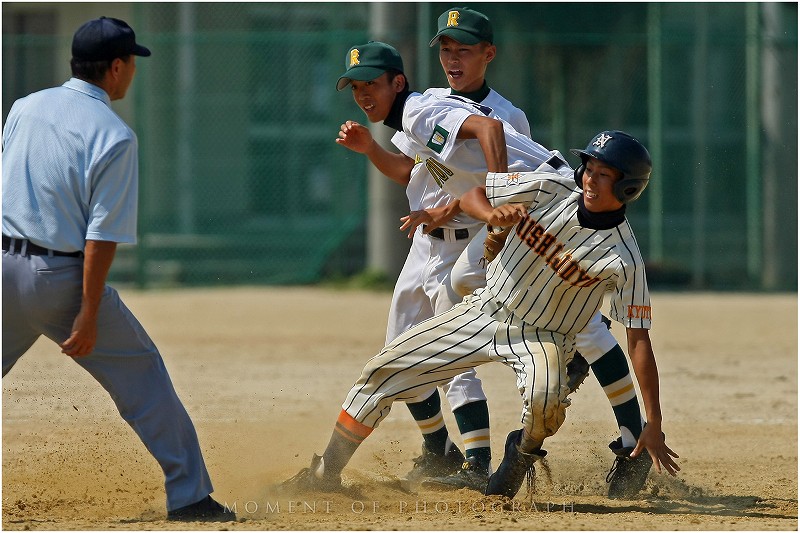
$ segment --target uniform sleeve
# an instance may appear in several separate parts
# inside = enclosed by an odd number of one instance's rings
[[[516,131],[529,138],[531,138],[531,129],[527,117],[523,111],[517,108],[514,108],[508,121]]]
[[[135,135],[115,144],[94,164],[91,173],[91,192],[86,240],[111,241],[121,243],[136,243],[138,192],[138,172],[137,141]]]
[[[2,131],[2,143],[3,149],[7,145],[9,140],[15,129],[17,121],[17,110],[22,104],[20,99],[13,103],[8,115]]]
[[[455,149],[457,134],[464,121],[471,115],[477,113],[462,105],[455,100],[425,96],[407,100],[403,115],[403,126],[405,133],[415,139],[419,144],[436,153],[438,158],[445,162]]]
[[[391,142],[405,155],[413,159],[415,159],[417,155],[412,143],[408,137],[405,132],[398,131],[392,136]]]
[[[621,323],[627,328],[637,328],[650,329],[652,317],[650,297],[646,278],[644,262],[635,240],[631,233],[628,238],[623,239],[618,248],[620,256],[620,264],[618,269],[617,284],[611,296],[611,308],[610,317]]]
[[[486,180],[486,195],[493,207],[509,203],[520,203],[526,206],[550,201],[558,197],[565,197],[575,193],[575,182],[559,174],[549,167],[531,172],[514,172],[500,173],[488,172]]]

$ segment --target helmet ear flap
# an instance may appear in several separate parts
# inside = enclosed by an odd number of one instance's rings
[[[582,159],[582,163],[575,169],[574,174],[574,179],[577,186],[581,189],[583,189],[583,176],[586,166]]]
[[[639,197],[648,184],[649,179],[624,178],[614,184],[613,188],[613,192],[615,196],[621,203],[626,204],[635,200]]]

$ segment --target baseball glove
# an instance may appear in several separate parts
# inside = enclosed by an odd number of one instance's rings
[[[486,260],[487,264],[493,260],[502,249],[511,230],[511,227],[505,228],[493,228],[489,226],[489,231],[484,243],[484,259]]]

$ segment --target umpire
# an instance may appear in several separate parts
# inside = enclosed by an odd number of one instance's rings
[[[110,394],[124,420],[132,427],[164,471],[169,520],[235,520],[235,515],[209,497],[213,490],[194,427],[174,388],[157,348],[115,290],[105,283],[118,243],[136,243],[138,188],[138,151],[136,135],[110,107],[111,101],[124,98],[136,71],[136,56],[151,56],[148,49],[136,43],[134,31],[122,20],[103,17],[83,23],[72,39],[71,79],[61,86],[38,91],[14,102],[3,129],[2,180],[2,373],[4,377],[41,334],[47,336],[93,376]]]

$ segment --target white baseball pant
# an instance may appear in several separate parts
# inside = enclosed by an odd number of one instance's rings
[[[569,404],[566,371],[566,364],[573,354],[574,343],[571,337],[524,324],[496,303],[480,298],[484,290],[480,290],[449,310],[417,325],[401,335],[366,363],[359,379],[351,389],[342,407],[348,414],[361,423],[374,428],[388,415],[394,401],[407,401],[469,369],[488,362],[500,362],[512,368],[517,376],[517,386],[522,398],[522,421],[527,440],[539,446],[546,437],[554,434],[564,421],[566,408]]]
[[[480,235],[484,226],[468,227],[470,239],[457,240],[452,237],[453,231],[444,230],[445,240],[439,239],[423,234],[421,227],[417,229],[406,261],[396,283],[389,312],[386,340],[386,345],[392,342],[395,338],[415,325],[423,321],[449,309],[462,300],[464,296],[454,295],[443,289],[449,284],[450,269],[476,234]],[[455,376],[451,382],[441,385],[453,411],[471,402],[487,400],[474,368],[470,368],[462,374]],[[418,396],[407,400],[410,404],[426,400],[432,393],[434,388],[430,388]],[[485,286],[485,268],[481,275]]]

